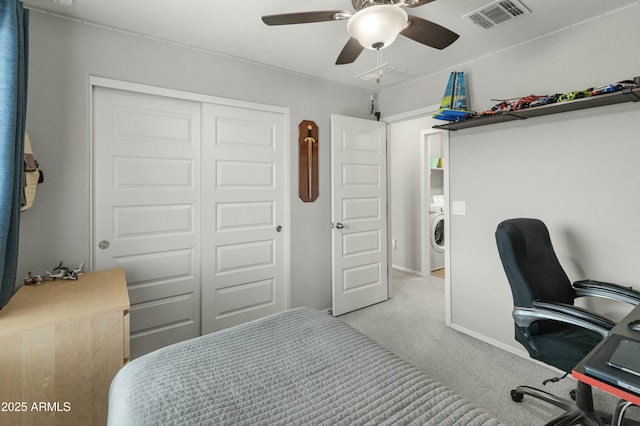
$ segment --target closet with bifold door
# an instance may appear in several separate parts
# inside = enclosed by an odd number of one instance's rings
[[[243,102],[92,77],[92,242],[91,263],[94,270],[121,268],[125,270],[131,304],[131,357],[135,358],[160,347],[275,313],[287,307],[288,275],[286,268],[289,250],[287,232],[289,194],[286,175],[290,168],[287,141],[288,110],[284,108]]]

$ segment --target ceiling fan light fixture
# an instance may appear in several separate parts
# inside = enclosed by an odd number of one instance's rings
[[[372,50],[377,50],[387,47],[393,43],[398,35],[408,24],[408,16],[405,10],[397,6],[387,4],[385,5],[375,5],[367,7],[359,11],[352,16],[347,23],[347,29],[351,37],[355,38],[365,48]]]

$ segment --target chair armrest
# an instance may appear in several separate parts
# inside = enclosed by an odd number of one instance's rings
[[[630,287],[627,287],[616,284],[590,280],[583,280],[572,283],[578,297],[591,296],[607,298],[628,303],[634,305],[640,304],[640,292],[634,290]]]
[[[533,308],[516,307],[513,311],[513,315],[516,325],[523,327],[529,327],[533,322],[541,320],[553,320],[578,326],[595,332],[601,334],[604,338],[615,324],[614,322],[605,317],[593,313],[581,308],[572,305],[537,301],[533,301]]]

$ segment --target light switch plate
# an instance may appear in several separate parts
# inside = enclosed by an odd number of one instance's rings
[[[465,215],[466,213],[466,206],[464,201],[452,201],[452,214],[455,215]]]

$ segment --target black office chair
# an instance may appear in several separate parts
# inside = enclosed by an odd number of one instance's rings
[[[498,225],[495,236],[501,261],[510,285],[514,302],[515,337],[527,350],[531,357],[568,373],[594,348],[615,324],[612,320],[575,306],[574,299],[583,296],[598,296],[626,302],[635,305],[640,302],[640,293],[629,288],[613,284],[589,280],[579,281],[572,285],[555,254],[547,228],[543,222],[537,219],[518,218],[503,221]],[[558,397],[547,392],[527,386],[520,386],[511,391],[512,400],[520,402],[526,394],[564,409],[566,413],[546,425],[572,425],[576,424],[603,425],[604,414],[594,411],[590,385],[578,382],[574,401]]]

